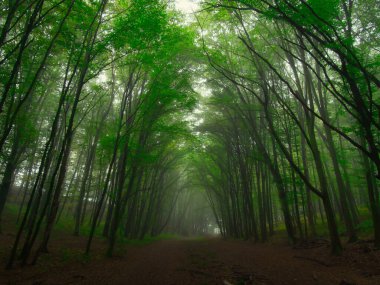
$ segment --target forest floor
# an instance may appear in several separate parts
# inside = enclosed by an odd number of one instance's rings
[[[253,244],[252,242],[235,240],[224,240],[216,238],[172,239],[158,240],[147,243],[124,243],[117,251],[113,258],[107,258],[100,254],[105,252],[106,242],[99,239],[95,242],[91,258],[85,258],[82,253],[86,241],[85,237],[74,237],[67,235],[57,234],[53,237],[50,247],[50,253],[43,256],[36,266],[29,266],[5,271],[2,265],[0,271],[0,284],[103,284],[154,285],[219,284],[223,285],[258,284],[292,284],[313,285],[338,284],[342,285],[355,284],[380,284],[380,251],[374,251],[369,242],[361,242],[347,246],[342,256],[333,258],[330,254],[327,243],[322,240],[318,240],[292,248],[280,241],[263,244]],[[0,255],[4,264],[7,253],[14,238],[13,234],[5,232],[0,237]]]
[[[63,227],[59,225],[53,233],[49,247],[50,252],[41,256],[36,266],[16,267],[10,271],[4,269],[16,232],[13,214],[4,219],[3,232],[0,236],[0,285],[13,284],[45,285],[52,284],[108,284],[145,285],[267,285],[330,285],[380,285],[380,250],[374,250],[371,242],[363,241],[344,245],[345,249],[341,256],[330,256],[328,241],[321,239],[305,242],[294,247],[289,246],[280,233],[268,243],[254,243],[250,241],[234,240],[225,240],[215,237],[190,238],[168,237],[138,241],[129,241],[119,243],[112,258],[104,257],[107,245],[106,240],[98,237],[94,239],[91,256],[85,256],[83,252],[87,240],[86,236],[74,237],[71,233],[71,228],[65,222]]]

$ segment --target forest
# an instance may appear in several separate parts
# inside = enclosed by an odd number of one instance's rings
[[[380,0],[0,0],[0,284],[269,284],[380,284]]]

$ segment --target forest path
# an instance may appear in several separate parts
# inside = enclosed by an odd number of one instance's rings
[[[100,257],[88,262],[70,259],[69,261],[56,263],[51,261],[49,266],[43,265],[43,272],[36,267],[29,267],[23,270],[17,269],[7,272],[0,272],[0,280],[0,284],[111,284],[150,285],[185,285],[189,284],[210,285],[219,284],[224,285],[261,284],[297,284],[308,285],[318,284],[322,285],[335,284],[347,285],[352,284],[380,284],[380,271],[376,273],[379,263],[375,264],[369,260],[363,261],[363,254],[355,256],[344,256],[337,258],[330,257],[326,246],[310,249],[293,249],[285,245],[277,244],[256,244],[240,241],[226,241],[218,239],[182,239],[180,240],[165,240],[157,241],[147,245],[131,245],[127,246],[124,253],[111,259]],[[369,258],[367,253],[364,258]],[[378,258],[377,252],[374,258]],[[351,259],[356,260],[354,264]]]

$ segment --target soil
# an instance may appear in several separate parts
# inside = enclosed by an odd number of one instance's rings
[[[11,270],[0,269],[0,284],[31,284],[35,285],[56,284],[85,284],[180,285],[194,284],[205,285],[219,284],[224,285],[242,285],[287,284],[318,285],[380,284],[380,251],[375,251],[369,242],[364,241],[347,245],[343,254],[338,257],[332,257],[329,253],[328,244],[323,240],[316,240],[291,248],[285,242],[267,243],[253,243],[248,241],[226,240],[215,238],[162,240],[143,245],[125,245],[119,248],[113,258],[107,258],[100,254],[105,251],[106,243],[100,240],[95,241],[92,258],[85,258],[82,254],[86,238],[57,235],[52,240],[49,254],[45,254],[36,266],[17,267]],[[0,238],[0,254],[4,265],[6,256],[14,236],[10,234],[2,234]]]

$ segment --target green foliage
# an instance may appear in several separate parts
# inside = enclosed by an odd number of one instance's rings
[[[125,47],[127,44],[131,49],[141,50],[148,49],[160,44],[162,32],[166,27],[168,23],[168,17],[163,3],[159,0],[150,1],[146,0],[134,0],[126,4],[120,4],[126,8],[127,8],[127,12],[123,16],[115,18],[113,33],[110,37],[114,47],[119,49]]]

